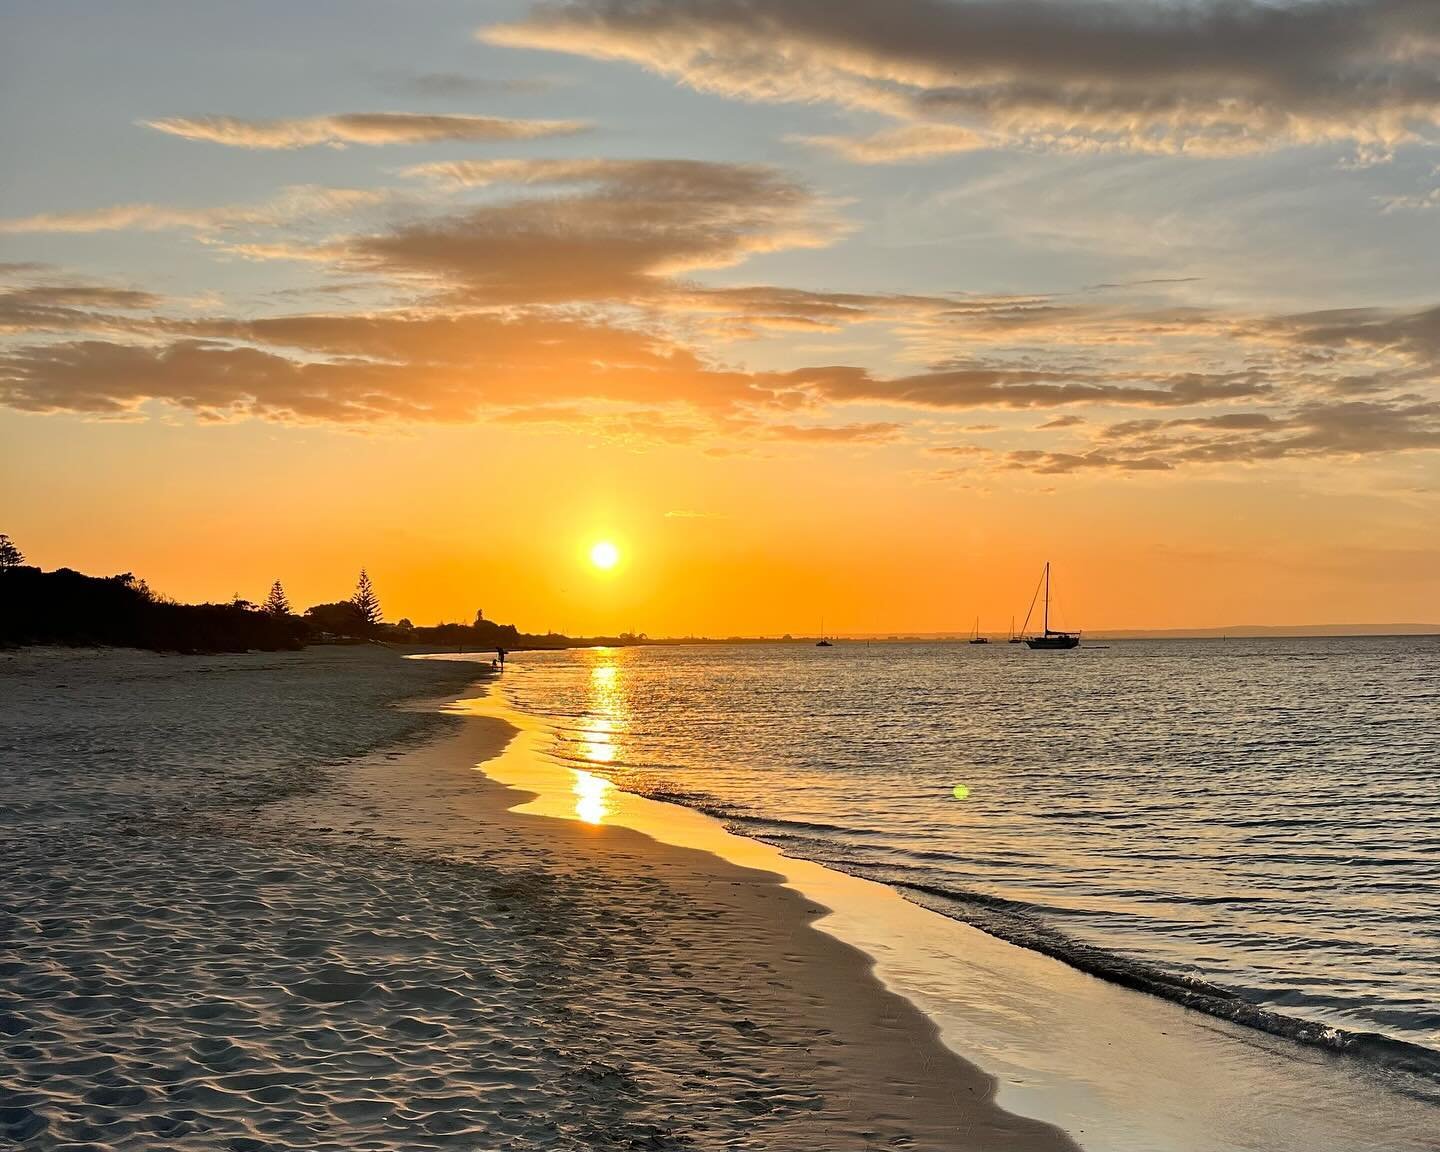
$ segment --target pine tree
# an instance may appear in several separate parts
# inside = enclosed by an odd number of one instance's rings
[[[263,611],[277,617],[289,616],[293,611],[280,581],[276,580],[273,584],[266,600],[263,605]]]
[[[361,568],[356,590],[350,601],[359,610],[368,625],[373,627],[383,622],[383,614],[380,603],[366,570]]]
[[[0,570],[22,566],[25,562],[23,554],[12,541],[8,535],[0,534]]]

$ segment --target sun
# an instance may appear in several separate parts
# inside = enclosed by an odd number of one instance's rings
[[[619,549],[611,542],[602,540],[594,544],[590,551],[590,560],[595,567],[604,570],[614,569],[620,558]]]

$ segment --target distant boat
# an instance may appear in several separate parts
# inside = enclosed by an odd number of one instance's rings
[[[1019,644],[1023,642],[1022,638],[1015,633],[1014,624],[1014,617],[1012,616],[1009,635],[1007,643],[1012,644]]]
[[[821,636],[815,646],[818,647],[830,647],[834,645],[826,638],[823,618],[822,616],[821,625]]]
[[[974,634],[969,642],[971,644],[989,644],[988,638],[980,634],[978,626],[978,617],[977,617]]]
[[[1048,622],[1048,611],[1051,598],[1050,593],[1050,564],[1047,560],[1044,570],[1043,630],[1040,634],[1032,636],[1023,636],[1023,642],[1032,649],[1059,650],[1072,649],[1080,645],[1081,633],[1052,630]],[[1032,597],[1031,613],[1035,603]],[[1030,621],[1027,613],[1026,628]]]

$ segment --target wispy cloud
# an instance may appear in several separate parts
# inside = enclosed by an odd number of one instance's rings
[[[567,120],[525,120],[473,115],[396,113],[352,113],[299,118],[245,119],[227,116],[181,117],[144,121],[146,126],[173,136],[248,149],[291,149],[318,146],[421,144],[425,143],[517,141],[579,134],[590,129],[588,122]]]
[[[9,332],[28,334],[71,332],[76,330],[113,331],[135,327],[135,317],[130,314],[151,311],[161,306],[163,298],[148,292],[80,282],[48,282],[36,284],[22,284],[0,289],[0,333]]]
[[[767,427],[764,432],[769,438],[804,443],[881,443],[894,441],[904,434],[906,426],[898,422],[870,422],[833,425],[798,426],[791,424],[774,424]]]
[[[132,203],[76,212],[40,214],[0,221],[0,233],[90,233],[114,231],[184,231],[205,232],[240,226],[274,226],[299,222],[308,218],[326,218],[385,203],[396,196],[391,190],[295,186],[262,203],[194,208],[148,203]]]
[[[796,370],[786,375],[789,381],[830,402],[882,404],[934,409],[1041,409],[1087,404],[1170,408],[1263,396],[1273,390],[1273,384],[1256,372],[1188,373],[1172,375],[1138,372],[969,365],[899,377],[878,377],[859,367],[832,367]]]
[[[1388,400],[1309,403],[1276,414],[1240,413],[1162,421],[1139,421],[1113,426],[1104,432],[1104,445],[1084,454],[1031,449],[1011,452],[1006,459],[1010,467],[1051,474],[1087,471],[1171,471],[1186,465],[1236,466],[1260,464],[1292,459],[1357,458],[1411,451],[1440,449],[1440,401]]]
[[[912,159],[984,146],[1225,156],[1289,146],[1344,143],[1375,159],[1404,143],[1434,139],[1440,123],[1440,10],[1426,0],[1347,0],[1279,5],[1252,0],[1200,0],[1177,6],[1125,0],[892,0],[880,17],[870,0],[778,0],[761,6],[744,0],[553,0],[535,4],[527,18],[481,30],[486,42],[632,62],[701,90],[756,101],[828,102],[889,117],[901,128],[822,143],[858,160]]]

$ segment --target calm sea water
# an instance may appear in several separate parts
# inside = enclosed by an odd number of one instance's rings
[[[864,644],[647,648],[527,654],[515,661],[506,686],[517,705],[554,723],[557,757],[606,774],[623,788],[704,808],[786,851],[895,886],[920,903],[1103,976],[1305,1042],[1338,1048],[1440,1082],[1440,638],[1116,642],[1066,653],[1033,652],[1018,646]]]

